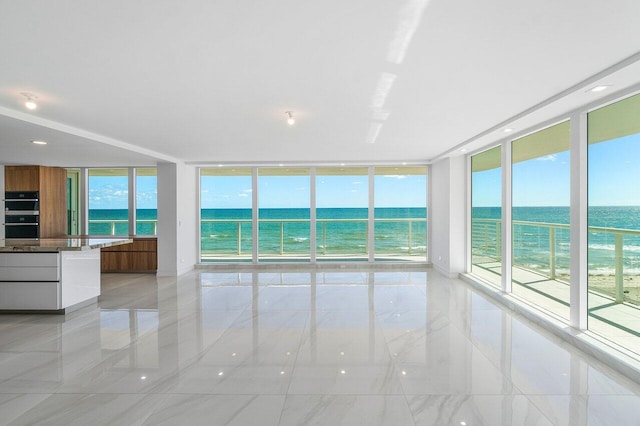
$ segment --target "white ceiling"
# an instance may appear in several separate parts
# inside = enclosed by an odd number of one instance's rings
[[[486,141],[488,133],[535,105],[553,105],[561,112],[593,100],[598,94],[583,95],[587,85],[612,78],[608,67],[626,77],[615,79],[614,91],[640,82],[640,74],[623,70],[637,65],[640,51],[640,0],[483,0],[326,0],[313,2],[297,0],[109,0],[0,0],[0,163],[34,163],[64,166],[149,165],[161,160],[206,163],[239,162],[426,161],[454,151],[467,142]],[[33,112],[25,110],[20,92],[31,92],[38,96],[39,108]],[[40,138],[50,141],[46,147],[32,147],[27,141]],[[293,111],[297,124],[288,127],[285,112]]]

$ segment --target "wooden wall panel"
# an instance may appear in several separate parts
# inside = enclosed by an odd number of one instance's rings
[[[5,191],[40,191],[40,166],[5,166]]]
[[[66,184],[67,174],[65,169],[56,167],[41,167],[40,174],[40,208],[41,238],[57,237],[67,235],[67,203]]]

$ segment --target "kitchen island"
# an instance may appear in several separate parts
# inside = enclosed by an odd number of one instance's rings
[[[51,238],[31,240],[7,239],[0,247],[0,312],[39,312],[64,314],[96,302],[100,292],[100,249],[129,243],[133,240],[126,238],[107,238],[71,237],[69,238]]]

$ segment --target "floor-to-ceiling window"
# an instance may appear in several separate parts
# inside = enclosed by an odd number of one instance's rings
[[[205,262],[219,260],[252,261],[252,207],[252,168],[213,168],[200,170],[200,215],[201,261]]]
[[[92,235],[129,235],[129,203],[128,199],[129,183],[129,173],[127,167],[117,169],[90,169],[88,173],[88,218],[89,222],[88,233]]]
[[[503,149],[511,148],[511,164],[501,164],[502,168],[511,167],[502,177],[502,185],[511,185],[511,221],[505,229],[512,231],[511,240],[505,234],[495,240],[497,244],[511,243],[510,258],[501,259],[512,273],[511,285],[505,288],[536,307],[559,316],[576,327],[584,328],[640,356],[640,186],[640,93],[619,100],[603,102],[602,106],[579,109],[571,113],[571,120],[504,143]],[[494,182],[498,183],[498,154],[490,167],[482,157],[493,150],[471,156],[471,213],[472,220],[470,273],[487,281],[487,272],[479,267],[484,255],[493,250],[482,236],[490,234],[488,228],[476,227],[481,220],[478,207],[484,202],[479,198],[487,184],[486,174],[494,166],[496,170]],[[498,197],[500,185],[494,184],[494,195]],[[572,267],[580,274],[570,276]],[[579,233],[575,232],[577,226],[584,226]],[[576,245],[571,246],[571,235]],[[570,201],[574,203],[570,212]]]
[[[471,156],[471,256],[472,272],[494,285],[500,286],[502,273],[502,234],[501,230],[502,222],[502,175],[501,160],[502,150],[501,145]]]
[[[588,325],[589,329],[640,354],[640,271],[640,95],[636,95],[588,113],[588,266]]]
[[[316,212],[317,216],[316,235],[316,254],[318,260],[333,260],[337,258],[356,259],[368,259],[368,222],[369,188],[368,167],[319,167],[316,171]]]
[[[285,261],[311,262],[316,261],[359,260],[427,261],[427,166],[381,166],[287,167],[280,165],[253,167],[223,166],[200,169],[200,197],[201,261],[252,261],[256,262]]]
[[[157,235],[157,169],[153,168],[136,168],[136,235]]]
[[[259,258],[262,261],[286,259],[290,261],[295,260],[309,260],[310,252],[310,174],[308,168],[258,168],[258,198],[259,216],[258,220]]]
[[[396,167],[374,167],[374,247],[376,259],[409,260],[421,259],[426,261],[427,247],[427,170],[425,166],[400,166]]]
[[[566,121],[512,141],[512,271],[513,293],[540,307],[567,319],[569,318],[570,216],[570,157],[569,153],[570,139],[570,123]]]

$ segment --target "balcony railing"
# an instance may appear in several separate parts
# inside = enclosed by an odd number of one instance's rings
[[[341,256],[365,255],[369,253],[368,219],[316,219],[318,232],[316,236],[318,256]],[[250,236],[244,237],[248,232],[245,228],[252,223],[252,219],[201,219],[201,227],[207,226],[226,225],[228,230],[233,230],[234,235],[225,235],[226,241],[217,245],[222,246],[225,242],[228,249],[220,248],[214,251],[202,248],[202,256],[221,256],[225,257],[249,255],[252,251],[248,247],[243,250],[243,240],[246,246],[251,243]],[[386,218],[374,220],[374,225],[396,223],[401,225],[406,236],[406,248],[402,252],[380,249],[376,249],[376,254],[417,256],[426,254],[426,232],[417,237],[415,233],[416,224],[426,226],[427,220],[423,218]],[[279,242],[276,249],[261,253],[270,256],[292,256],[308,254],[309,250],[302,254],[299,250],[287,249],[287,237],[291,237],[287,232],[286,225],[307,225],[307,234],[310,223],[310,219],[259,219],[258,225],[266,224],[275,226]],[[338,250],[332,249],[330,242],[336,231],[331,229],[332,226],[348,225],[349,224],[360,225],[356,240],[361,242],[362,250]],[[349,240],[345,236],[344,244],[354,243],[353,239]],[[210,238],[203,234],[202,240]],[[229,245],[233,237],[233,247]]]
[[[472,219],[472,254],[488,257],[500,262],[501,258],[501,229],[502,221],[498,219]],[[640,230],[635,230],[590,226],[587,231],[592,234],[607,234],[613,236],[614,246],[613,264],[615,289],[613,295],[617,303],[625,302],[624,275],[624,237],[640,237]],[[555,280],[559,278],[558,271],[558,231],[562,230],[566,232],[570,231],[570,225],[563,224],[522,221],[512,221],[514,227],[530,227],[544,229],[549,241],[539,241],[548,245],[548,271],[538,267],[535,272],[541,272],[547,275],[549,279]],[[514,238],[518,237],[514,229]],[[518,266],[516,259],[513,266]]]
[[[91,225],[108,225],[109,232],[105,233],[99,233],[105,235],[121,235],[128,234],[128,232],[120,233],[117,232],[117,225],[122,225],[126,228],[128,224],[128,219],[90,219],[89,222],[89,227],[91,230]],[[147,235],[157,235],[157,219],[137,219],[136,222],[137,225],[142,224],[152,224],[152,233]]]

